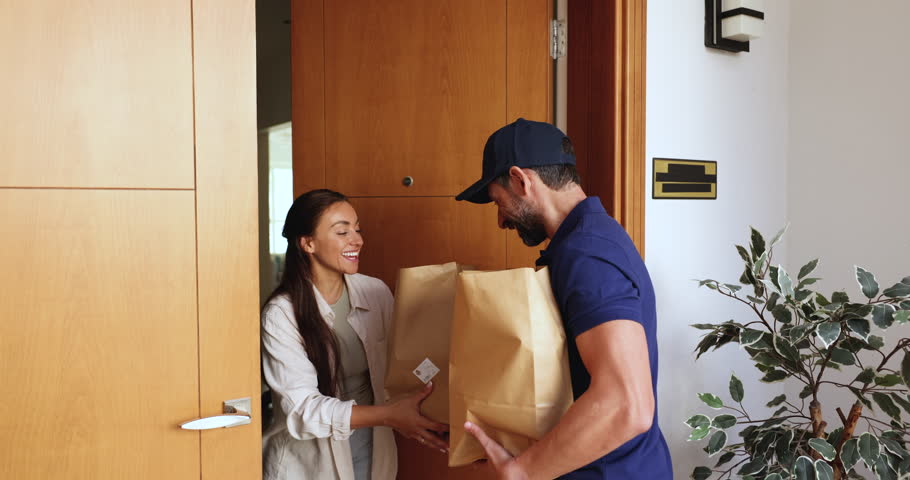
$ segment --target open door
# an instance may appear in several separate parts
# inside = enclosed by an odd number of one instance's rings
[[[52,1],[6,3],[0,21],[0,55],[10,67],[0,80],[3,127],[0,131],[0,349],[0,395],[5,409],[0,431],[0,479],[255,479],[261,476],[261,451],[258,401],[252,401],[251,424],[205,432],[182,430],[181,422],[222,413],[224,400],[259,396],[258,300],[256,213],[255,36],[253,3],[236,0],[96,1],[69,8]]]

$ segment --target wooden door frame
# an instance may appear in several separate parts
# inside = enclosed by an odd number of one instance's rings
[[[575,147],[579,169],[586,193],[600,196],[607,210],[627,231],[644,257],[645,204],[645,116],[646,32],[647,0],[569,0],[568,5],[568,54],[567,131]]]

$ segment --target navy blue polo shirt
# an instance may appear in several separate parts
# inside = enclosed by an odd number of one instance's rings
[[[575,338],[588,330],[611,320],[625,319],[640,323],[645,331],[649,353],[652,387],[655,397],[655,410],[651,429],[590,464],[560,478],[576,480],[672,479],[672,467],[668,448],[658,425],[656,394],[658,366],[655,295],[647,269],[633,243],[625,231],[604,209],[598,197],[589,197],[577,205],[561,224],[537,263],[549,266],[552,287],[562,316],[567,339],[573,395],[576,399],[588,389],[591,378],[579,355]]]

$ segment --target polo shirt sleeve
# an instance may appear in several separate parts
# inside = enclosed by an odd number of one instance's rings
[[[567,331],[575,338],[590,329],[610,321],[623,319],[642,323],[641,303],[639,291],[633,280],[614,262],[599,256],[581,254],[570,256],[565,260],[558,279],[562,293],[562,308]]]

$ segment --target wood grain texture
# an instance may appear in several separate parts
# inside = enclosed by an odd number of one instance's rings
[[[190,3],[184,0],[165,0],[150,2],[126,2],[114,0],[89,0],[65,7],[51,0],[25,2],[1,2],[0,7],[0,56],[6,66],[0,78],[0,101],[3,105],[1,139],[4,160],[0,164],[0,187],[111,187],[134,188],[193,188],[192,54],[190,32]]]
[[[572,53],[568,57],[568,130],[575,146],[579,169],[587,194],[599,196],[608,212],[623,225],[643,256],[644,255],[645,117],[646,2],[633,0],[574,0],[569,3],[569,43]]]
[[[0,394],[6,414],[0,432],[0,478],[86,480],[124,478],[190,480],[199,478],[199,436],[179,429],[178,423],[198,416],[195,243],[192,192],[0,189],[0,266]]]
[[[193,4],[194,17],[196,144],[196,198],[198,249],[198,282],[200,402],[202,416],[219,415],[224,400],[252,397],[253,421],[251,425],[202,432],[202,479],[242,478],[256,479],[261,477],[261,424],[260,405],[258,248],[257,157],[255,41],[255,2],[251,0],[195,0]]]
[[[379,2],[371,0],[338,0],[325,3],[325,58],[326,185],[352,196],[454,196],[477,178],[485,138],[503,124],[506,96],[506,1],[472,0],[433,2],[418,0]],[[415,180],[408,188],[401,181],[408,175]]]
[[[309,190],[326,187],[325,102],[325,67],[324,0],[296,0],[291,2],[291,30],[292,122],[294,133],[292,137],[293,175],[293,189],[295,198]]]
[[[553,122],[553,63],[550,53],[549,33],[553,6],[551,0],[508,0],[507,5],[508,12],[507,45],[507,112],[504,125],[521,117],[531,120]],[[541,249],[545,248],[546,244],[536,247],[527,247],[513,230],[506,233],[507,243],[506,268],[533,267]]]
[[[380,278],[393,289],[396,282],[398,269],[415,266],[445,263],[455,261],[481,269],[505,269],[505,232],[499,229],[496,222],[496,210],[494,205],[476,205],[464,202],[456,202],[450,197],[402,197],[390,198],[351,198],[359,218],[364,237],[364,246],[360,266],[361,273]]]

